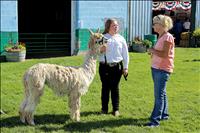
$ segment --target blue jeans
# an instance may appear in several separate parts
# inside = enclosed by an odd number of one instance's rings
[[[154,96],[155,100],[154,103],[154,108],[152,112],[151,117],[150,116],[151,121],[157,124],[159,124],[159,122],[161,119],[165,119],[169,117],[168,110],[168,103],[166,91],[166,84],[169,78],[170,74],[170,73],[163,70],[152,68],[151,67],[152,71],[152,76],[154,84]]]

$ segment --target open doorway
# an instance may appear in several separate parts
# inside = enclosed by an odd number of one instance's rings
[[[191,0],[188,0],[183,2],[179,0],[172,1],[164,0],[153,0],[153,2],[152,17],[153,17],[159,14],[167,15],[171,17],[174,23],[173,28],[168,32],[172,33],[175,38],[175,45],[177,46],[184,47],[188,47],[189,45],[190,28],[192,26],[190,26],[192,19],[191,11],[192,7],[192,5]],[[154,34],[153,28],[152,31]]]
[[[25,42],[27,47],[27,58],[35,58],[48,57],[63,56],[70,55],[71,49],[71,1],[64,0],[54,1],[25,0],[18,0],[18,17],[19,41]]]

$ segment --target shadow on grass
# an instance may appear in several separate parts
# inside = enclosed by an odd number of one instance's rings
[[[200,59],[194,59],[192,60],[183,60],[183,62],[200,62]]]
[[[108,120],[99,120],[75,122],[70,120],[69,117],[69,115],[52,115],[49,114],[45,115],[35,115],[35,119],[36,127],[45,132],[50,132],[62,130],[72,132],[89,132],[93,130],[94,129],[98,129],[107,128],[105,127],[111,128],[123,126],[142,126],[149,120],[146,118],[135,119],[133,118],[126,118],[118,117]],[[27,126],[27,124],[23,124],[19,119],[19,116],[13,116],[15,117],[4,118],[6,119],[1,119],[1,128],[13,128],[17,126]],[[97,112],[82,112],[81,115],[86,117],[90,115],[101,115]],[[60,127],[54,126],[56,127],[49,126],[49,124],[55,124],[64,125]],[[36,126],[39,125],[39,127]]]
[[[66,121],[67,120],[69,119],[69,115],[52,115],[48,114],[46,115],[35,115],[34,117],[36,125],[41,124],[41,125],[46,124],[64,124]],[[4,118],[6,119],[1,119],[1,127],[5,127],[8,128],[18,126],[23,126],[27,124],[23,124],[20,120],[19,116],[13,116],[15,117]]]
[[[100,129],[108,127],[109,128],[113,128],[123,126],[139,126],[139,127],[144,125],[149,119],[147,118],[141,118],[137,119],[131,118],[125,118],[118,117],[108,120],[84,121],[79,122],[67,121],[63,127],[61,127],[57,128],[44,126],[40,128],[42,130],[46,132],[51,132],[56,131],[63,130],[67,132],[89,132],[96,129]],[[96,115],[101,115],[97,112],[83,112],[82,111],[81,116]]]
[[[94,121],[82,122],[74,123],[70,123],[66,124],[63,128],[63,130],[73,132],[89,132],[95,129],[102,129],[107,127],[109,128],[113,128],[123,126],[142,126],[146,123],[148,119],[144,118],[139,119],[125,118],[118,118],[116,119],[106,120]]]

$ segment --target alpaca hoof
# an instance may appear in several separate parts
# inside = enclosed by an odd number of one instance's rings
[[[31,125],[34,126],[36,124],[33,122],[31,122]]]
[[[20,121],[23,123],[25,123],[25,119],[20,118]]]
[[[28,124],[34,126],[35,125],[34,121],[30,121],[32,122],[28,122]]]
[[[34,118],[33,118],[31,113],[26,113],[26,117],[25,117],[28,124],[31,125],[35,125],[34,120]]]
[[[25,117],[21,114],[23,113],[19,112],[20,120],[22,123],[25,123]]]
[[[75,120],[76,122],[80,122],[80,118],[76,118]]]
[[[74,122],[80,122],[80,118],[72,118],[70,119]]]

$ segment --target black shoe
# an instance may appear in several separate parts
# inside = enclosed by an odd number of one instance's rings
[[[147,127],[151,127],[149,128],[157,127],[160,125],[158,123],[150,122],[144,125]]]
[[[108,111],[106,111],[102,110],[101,113],[102,114],[108,114]]]
[[[170,118],[168,117],[165,117],[161,118],[161,120],[168,120]]]

